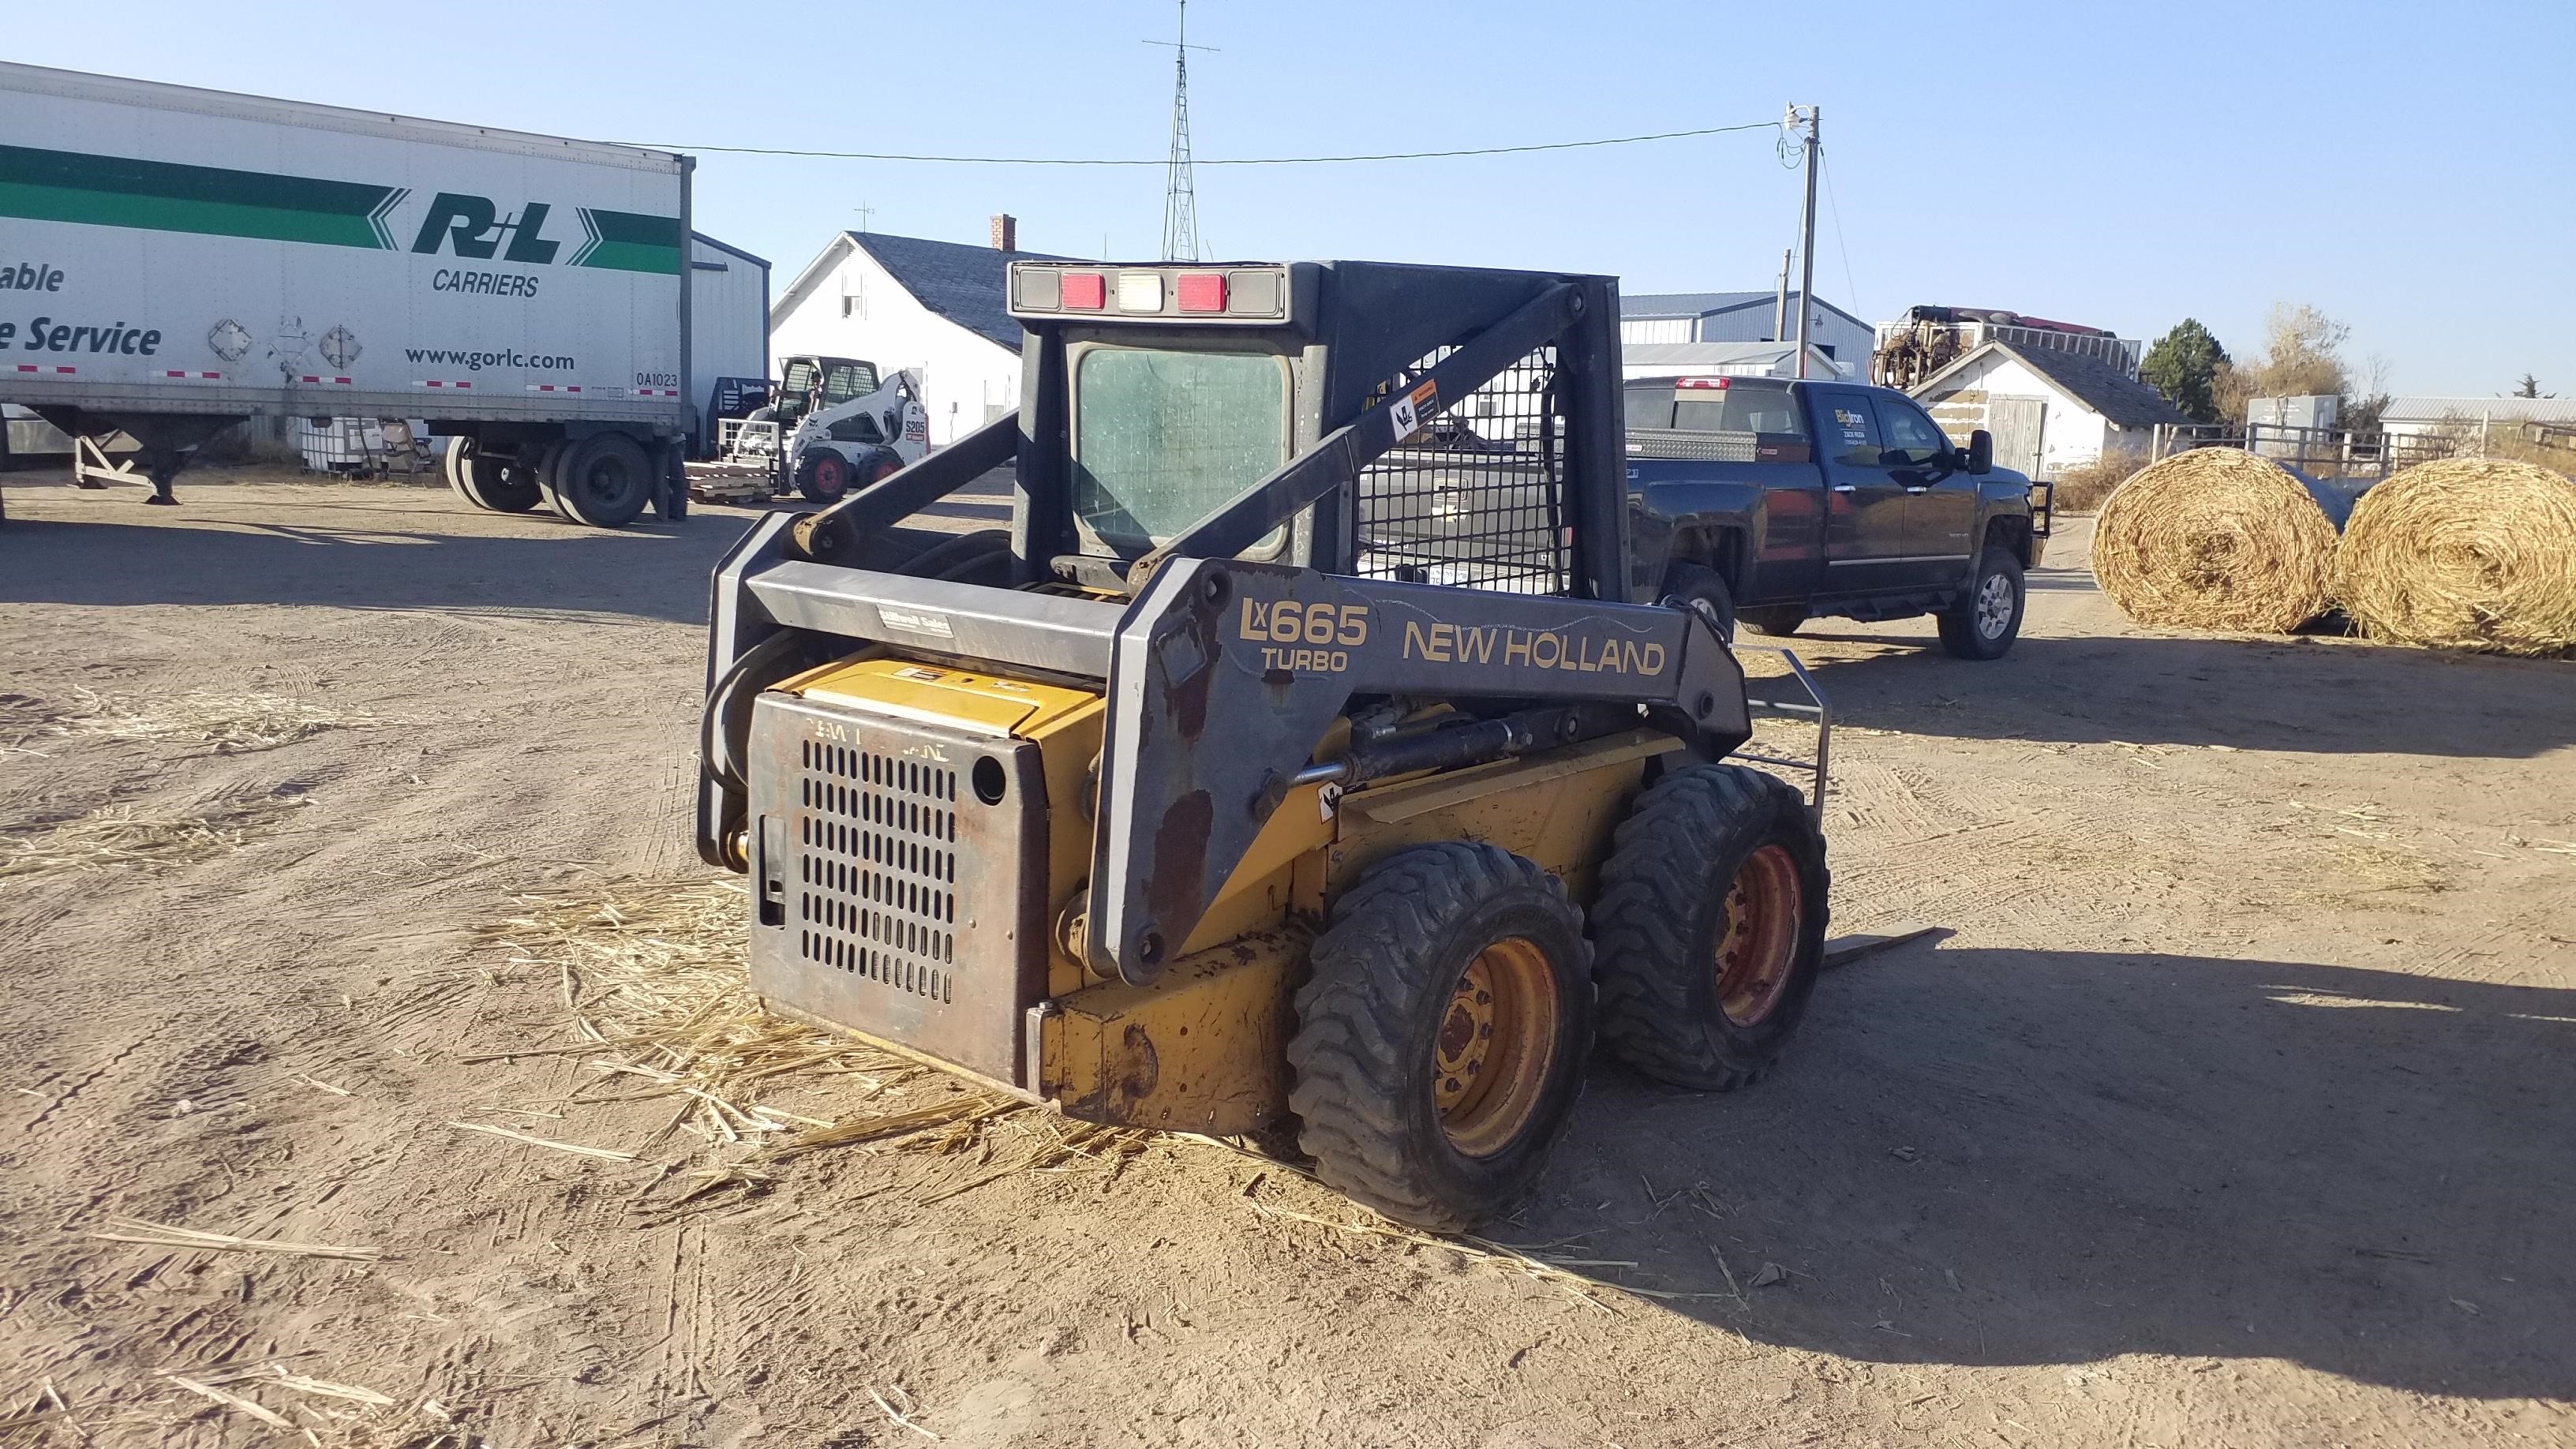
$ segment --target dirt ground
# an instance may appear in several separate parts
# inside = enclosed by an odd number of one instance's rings
[[[1985,666],[1927,652],[1928,625],[1817,625],[1799,638],[1841,713],[1831,820],[1837,932],[1919,919],[1941,932],[1833,972],[1784,1068],[1749,1092],[1710,1099],[1662,1091],[1602,1061],[1539,1199],[1492,1235],[1576,1264],[1598,1287],[1363,1230],[1368,1219],[1286,1169],[1191,1140],[1011,1172],[1002,1133],[951,1156],[878,1144],[781,1163],[768,1193],[668,1211],[674,1176],[728,1149],[666,1126],[671,1100],[598,1102],[552,968],[530,969],[476,934],[543,896],[694,877],[689,808],[707,569],[747,516],[724,508],[614,533],[462,510],[443,490],[190,479],[175,510],[14,474],[0,537],[0,861],[110,810],[217,821],[225,849],[179,863],[0,875],[0,1437],[45,1445],[1363,1445],[2395,1445],[2576,1443],[2576,665],[2441,656],[2326,640],[2168,638],[2130,628],[2092,588],[2075,521],[2037,575],[2022,644]],[[97,727],[191,693],[300,700],[313,728],[270,748]],[[95,1238],[116,1217],[381,1253],[361,1260],[189,1251]],[[766,1099],[820,1121],[861,1110],[851,1078],[790,1081]],[[583,1157],[448,1125],[463,1120],[642,1156]],[[284,1387],[265,1363],[392,1402]]]

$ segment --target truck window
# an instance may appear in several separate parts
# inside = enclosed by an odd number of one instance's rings
[[[1767,379],[1728,378],[1708,380],[1724,385],[1715,387],[1679,387],[1674,390],[1676,422],[1672,426],[1689,431],[1757,433],[1806,439],[1806,429],[1786,383]]]
[[[1166,541],[1287,461],[1290,443],[1288,363],[1277,355],[1183,351],[1098,345],[1081,351],[1073,366],[1073,502],[1087,534],[1119,555],[1133,555]]]
[[[1630,430],[1668,430],[1674,427],[1674,390],[1669,380],[1652,380],[1642,383],[1629,383],[1624,390],[1626,428]]]
[[[1829,394],[1821,397],[1823,422],[1830,435],[1823,445],[1836,462],[1846,466],[1883,467],[1880,435],[1869,404],[1865,397],[1856,395]]]
[[[1887,464],[1891,466],[1922,467],[1931,465],[1947,457],[1952,450],[1945,436],[1914,406],[1893,398],[1873,399],[1880,420]]]

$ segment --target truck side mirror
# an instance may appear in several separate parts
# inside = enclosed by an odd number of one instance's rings
[[[1973,476],[1983,476],[1993,470],[1993,438],[1986,429],[1972,430],[1967,446],[1962,451],[1962,464],[1964,471]]]

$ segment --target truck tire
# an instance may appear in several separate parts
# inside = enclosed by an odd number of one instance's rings
[[[849,462],[833,449],[817,446],[809,449],[796,465],[794,483],[797,492],[808,501],[827,506],[838,501],[848,493],[853,475]]]
[[[1984,661],[2003,657],[2017,637],[2026,604],[2026,587],[2023,568],[2017,557],[2003,548],[1988,546],[1979,559],[1976,573],[1967,592],[1937,616],[1939,638],[1946,651],[1957,658]]]
[[[622,432],[602,432],[577,440],[566,448],[555,465],[552,501],[569,517],[590,527],[621,528],[639,516],[661,483],[644,448]]]
[[[573,515],[558,498],[557,487],[562,463],[571,446],[567,439],[555,439],[540,445],[533,471],[543,503],[563,517],[572,519]]]
[[[447,480],[459,497],[479,510],[509,513],[527,513],[545,500],[533,472],[513,455],[485,453],[471,438],[452,439],[443,465]]]
[[[1437,1231],[1465,1231],[1507,1210],[1534,1186],[1581,1090],[1592,1030],[1593,992],[1580,915],[1557,880],[1534,863],[1490,845],[1446,842],[1403,850],[1384,859],[1332,906],[1329,925],[1310,950],[1311,977],[1296,996],[1297,1029],[1288,1047],[1299,1142],[1326,1183],[1392,1218]]]
[[[1794,634],[1810,616],[1802,605],[1766,606],[1739,610],[1737,616],[1740,623],[1754,632],[1770,637],[1788,637]]]
[[[1823,837],[1796,791],[1779,779],[1744,766],[1703,764],[1672,773],[1642,795],[1616,830],[1614,851],[1603,867],[1593,922],[1600,997],[1599,1035],[1625,1063],[1660,1082],[1692,1090],[1723,1091],[1754,1081],[1776,1060],[1801,1019],[1821,969],[1829,884]]]
[[[1732,644],[1738,617],[1731,590],[1724,577],[1714,570],[1700,565],[1686,564],[1675,567],[1664,603],[1668,606],[1689,608],[1706,618],[1724,642]]]

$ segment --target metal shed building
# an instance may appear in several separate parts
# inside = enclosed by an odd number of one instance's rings
[[[1621,297],[1622,344],[1792,341],[1795,336],[1797,312],[1804,295],[1790,290],[1787,336],[1773,336],[1779,297],[1775,290],[1632,295]],[[1865,371],[1876,339],[1873,327],[1844,310],[1818,298],[1810,322],[1810,342],[1854,377]]]
[[[769,262],[702,233],[691,232],[691,299],[688,357],[692,404],[700,420],[707,417],[716,377],[770,377],[768,346]]]

